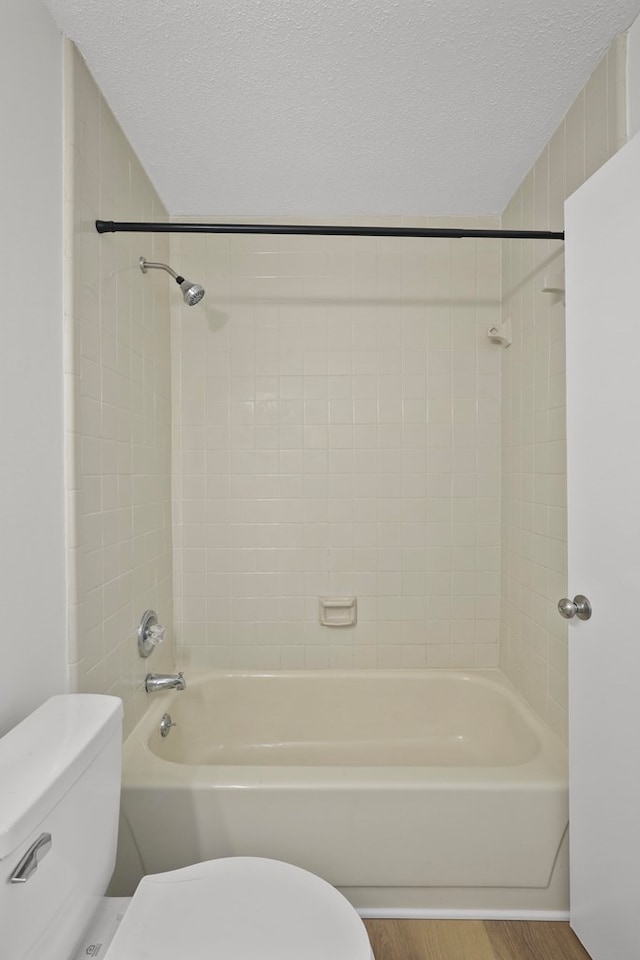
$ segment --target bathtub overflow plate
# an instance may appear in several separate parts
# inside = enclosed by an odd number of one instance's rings
[[[169,734],[172,727],[176,726],[176,722],[172,722],[171,715],[168,713],[164,713],[162,717],[159,726],[161,737],[166,738]]]

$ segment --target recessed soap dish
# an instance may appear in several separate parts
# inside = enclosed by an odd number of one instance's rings
[[[564,303],[566,290],[565,275],[564,270],[559,270],[544,276],[542,290],[545,293],[553,295]]]
[[[357,621],[357,597],[319,597],[319,621],[321,625],[331,627],[346,627],[355,625]]]

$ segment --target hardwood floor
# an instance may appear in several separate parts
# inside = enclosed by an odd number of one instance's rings
[[[589,956],[566,922],[547,922],[460,920],[364,920],[376,960],[557,960],[590,960]]]

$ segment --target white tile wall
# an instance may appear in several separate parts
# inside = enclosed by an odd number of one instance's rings
[[[566,738],[567,714],[567,628],[556,609],[557,600],[567,592],[566,545],[565,352],[564,305],[560,298],[542,292],[545,277],[563,270],[563,247],[557,242],[503,241],[503,316],[512,318],[513,344],[503,355],[503,464],[501,665],[510,678],[555,731]],[[625,39],[619,37],[608,51],[505,211],[502,224],[509,228],[563,229],[563,201],[625,142]]]
[[[208,296],[197,308],[177,307],[173,321],[175,591],[178,652],[185,664],[269,668],[488,666],[498,663],[500,443],[500,349],[488,343],[486,331],[499,315],[500,255],[498,242],[234,236],[182,237],[172,237],[172,256],[181,272],[205,284]],[[327,628],[318,625],[318,597],[357,595],[359,620],[355,628]]]
[[[67,41],[65,48],[65,378],[67,441],[69,656],[73,690],[118,694],[125,702],[125,726],[128,730],[145,706],[141,683],[147,669],[169,669],[173,664],[172,636],[149,662],[137,656],[135,629],[142,611],[154,607],[169,628],[173,622],[170,498],[170,338],[168,278],[160,274],[143,276],[137,265],[139,256],[167,260],[169,243],[141,235],[97,235],[94,219],[166,219],[166,213],[76,49]]]
[[[76,51],[67,45],[66,384],[68,432],[70,658],[76,689],[117,692],[125,698],[129,725],[145,704],[139,685],[148,666],[135,655],[134,630],[141,611],[154,605],[168,625],[172,622],[170,496],[168,289],[161,274],[142,277],[136,266],[140,254],[173,263],[209,289],[204,303],[191,309],[172,299],[174,563],[178,657],[186,664],[262,667],[488,666],[498,662],[499,597],[502,593],[501,663],[509,676],[558,733],[566,732],[566,633],[554,605],[566,588],[566,524],[564,438],[564,321],[562,303],[541,293],[542,277],[561,266],[561,247],[510,241],[500,249],[492,242],[329,238],[183,237],[162,238],[95,235],[94,218],[161,219],[167,216]],[[624,39],[613,45],[504,213],[504,226],[562,228],[562,200],[624,142]],[[318,626],[318,596],[358,596],[359,622],[352,630]],[[485,332],[498,318],[501,293],[515,339],[508,351],[489,344]],[[171,642],[154,660],[154,669],[173,666]]]

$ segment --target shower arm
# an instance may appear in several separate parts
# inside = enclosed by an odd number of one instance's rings
[[[135,222],[120,222],[95,220],[97,233],[133,232],[156,233],[231,234],[259,234],[349,236],[404,237],[475,238],[512,239],[534,239],[564,241],[564,231],[440,228],[357,226],[238,224]],[[147,264],[148,267],[160,267],[175,275],[171,269],[162,264]]]
[[[140,257],[139,262],[140,268],[143,273],[146,273],[148,269],[152,269],[152,268],[165,270],[167,272],[175,279],[179,282],[185,278],[180,277],[172,268],[165,264],[157,262],[149,262],[144,257]]]
[[[149,268],[154,268],[163,270],[169,273],[180,287],[185,302],[188,306],[192,306],[200,302],[205,294],[205,289],[199,284],[186,279],[184,276],[178,274],[169,266],[163,263],[147,261],[144,256],[141,256],[138,261],[141,272],[145,274]]]

